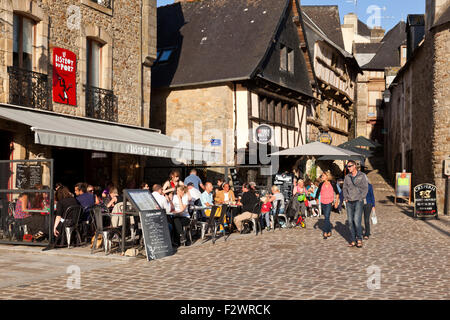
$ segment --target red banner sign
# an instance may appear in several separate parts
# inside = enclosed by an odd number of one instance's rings
[[[61,48],[53,48],[53,81],[52,85],[53,93],[53,102],[64,104],[75,106],[77,105],[76,96],[76,54],[68,50]]]

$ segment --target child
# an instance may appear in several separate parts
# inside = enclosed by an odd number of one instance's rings
[[[272,207],[272,203],[269,201],[270,197],[266,196],[260,199],[262,200],[263,204],[261,208],[261,215],[262,219],[265,219],[266,223],[266,229],[269,230],[270,230],[270,212]]]

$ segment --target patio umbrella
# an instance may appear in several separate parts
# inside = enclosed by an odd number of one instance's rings
[[[360,136],[356,138],[341,145],[339,146],[347,145],[345,146],[356,147],[364,147],[375,148],[381,146],[379,143],[373,141],[362,136]]]
[[[366,158],[362,155],[352,156],[333,156],[327,155],[329,156],[323,156],[317,159],[320,160],[324,161],[333,160],[351,160],[363,162],[365,159]]]
[[[280,156],[290,156],[288,155],[300,156],[304,155],[311,156],[361,156],[361,154],[348,150],[334,146],[330,146],[330,145],[318,142],[314,142],[297,147],[285,150],[271,154],[273,156],[279,155]]]
[[[365,158],[372,157],[373,155],[373,153],[369,150],[364,149],[356,147],[349,146],[345,144],[343,144],[339,146],[339,147],[352,152],[357,153]]]

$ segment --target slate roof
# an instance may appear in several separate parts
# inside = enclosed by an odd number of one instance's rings
[[[365,70],[383,70],[387,67],[400,67],[400,57],[398,49],[402,44],[406,44],[406,22],[401,21],[385,35],[377,52],[374,58],[367,64],[361,67]]]
[[[157,46],[158,50],[165,48],[175,48],[173,56],[168,63],[155,64],[152,70],[152,86],[156,88],[161,87],[175,87],[216,83],[251,79],[255,76],[257,68],[264,59],[269,49],[273,44],[272,40],[289,3],[289,0],[206,0],[176,3],[157,8]],[[310,83],[305,70],[304,87],[308,89],[306,94],[312,95]]]
[[[358,34],[365,37],[370,37],[371,35],[371,29],[364,23],[362,21],[358,19]]]
[[[341,48],[345,48],[342,33],[338,6],[332,5],[321,5],[319,6],[301,6],[301,10],[310,18],[311,18],[320,30],[324,32],[328,38]]]
[[[354,54],[363,54],[376,53],[379,49],[381,47],[381,43],[354,43]]]

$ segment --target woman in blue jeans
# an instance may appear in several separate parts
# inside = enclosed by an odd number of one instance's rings
[[[330,216],[333,203],[336,209],[339,204],[339,191],[336,185],[332,180],[331,172],[324,172],[321,176],[322,182],[319,186],[316,195],[316,200],[320,198],[322,213],[325,217],[325,223],[323,236],[325,240],[332,235],[331,230],[332,226],[330,220]]]

